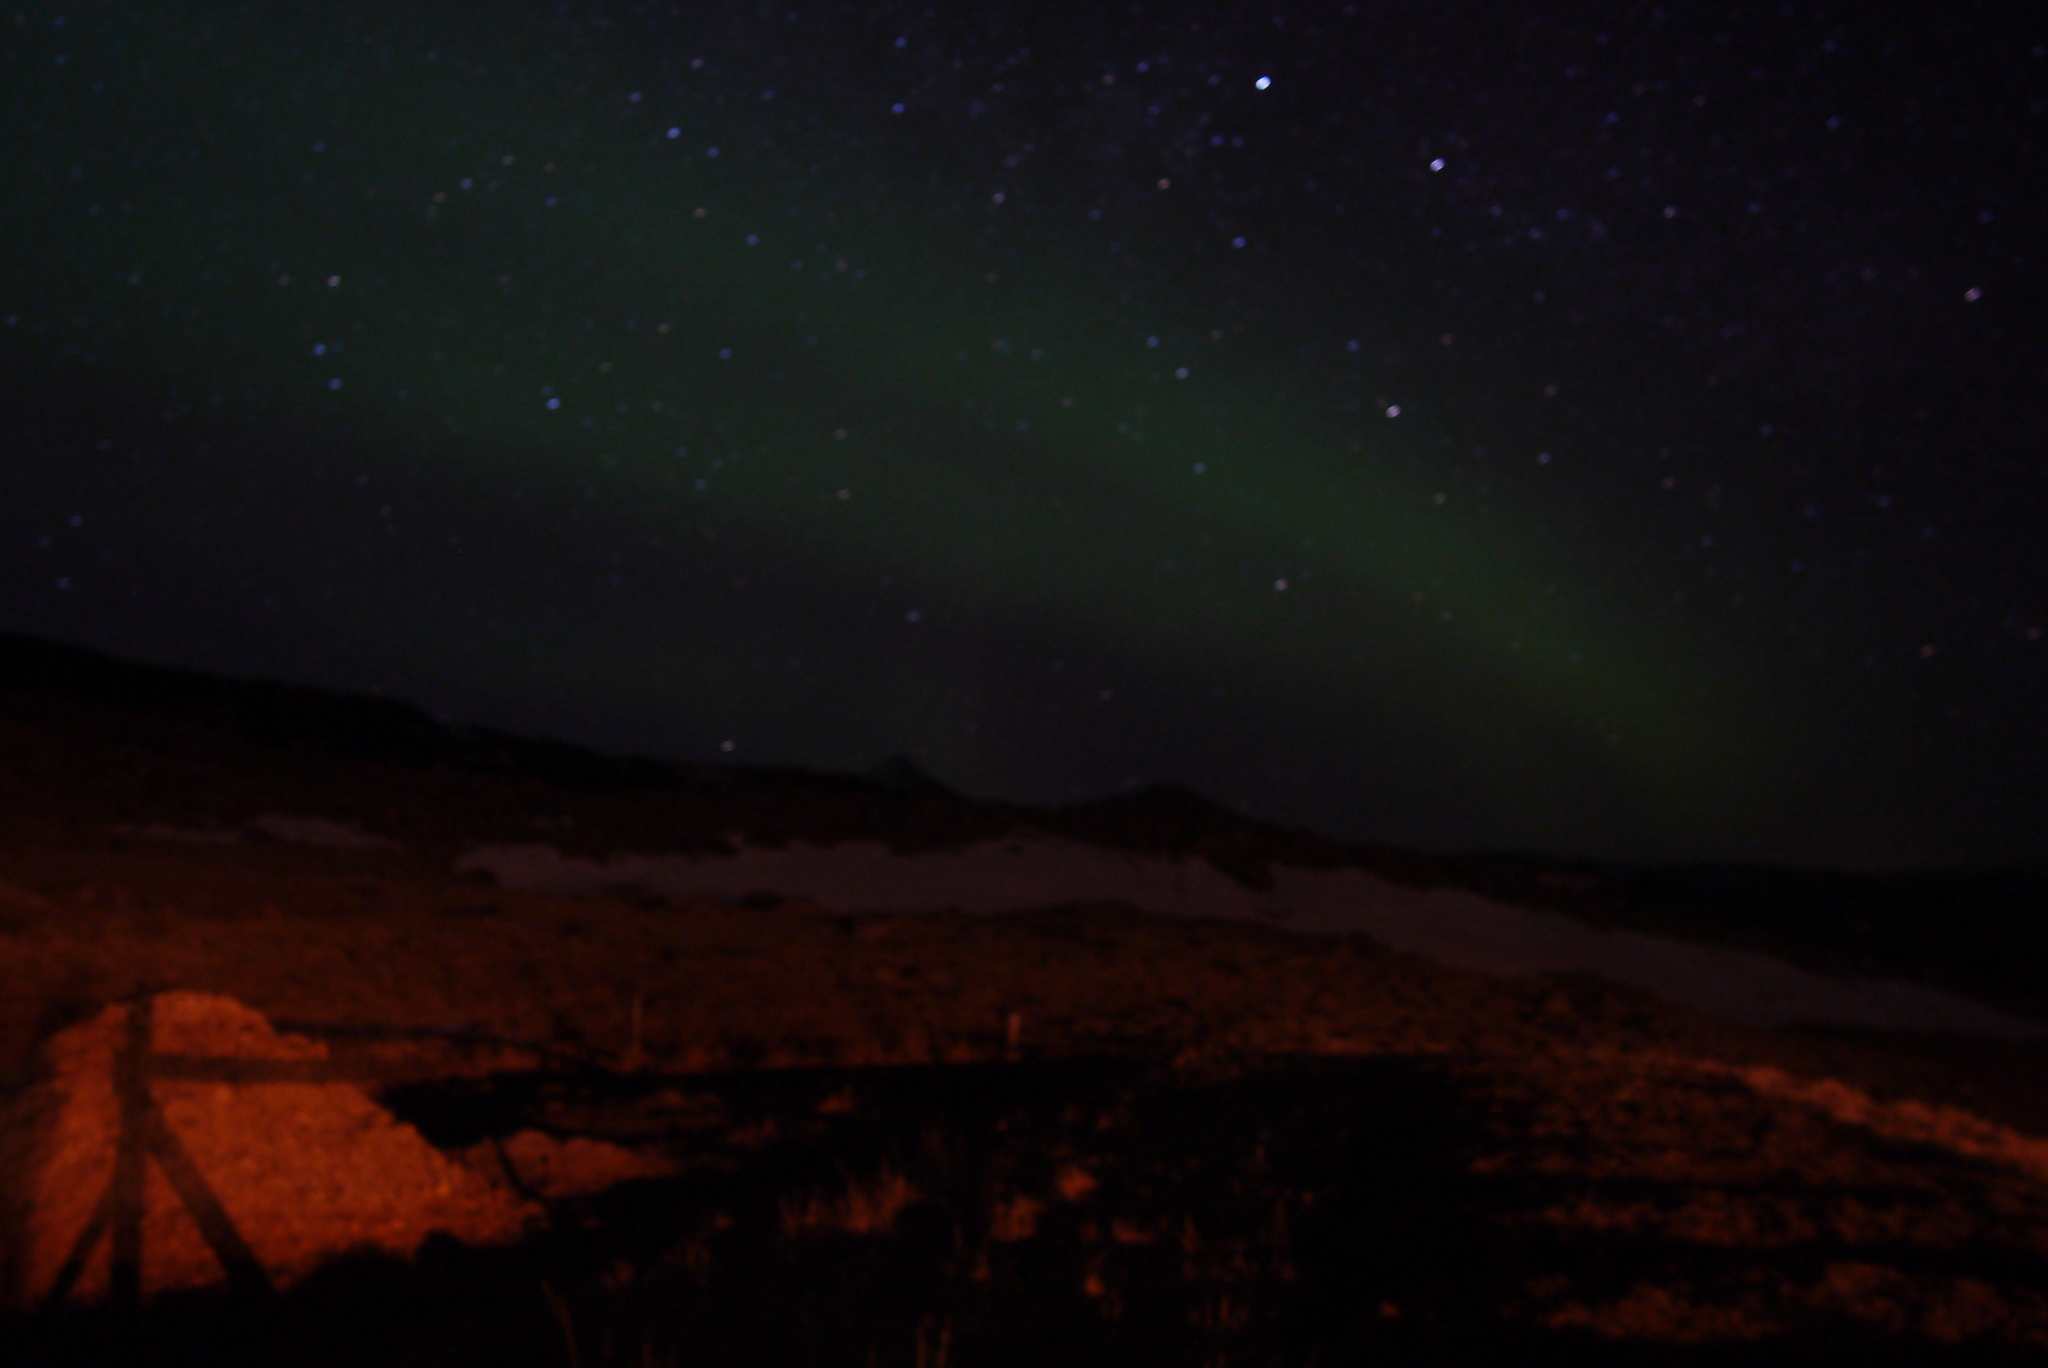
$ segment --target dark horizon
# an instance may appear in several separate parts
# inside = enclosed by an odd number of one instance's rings
[[[1398,883],[1450,882],[1521,901],[1567,899],[1595,888],[1572,884],[1574,873],[1593,875],[1607,894],[1627,884],[1629,895],[1734,903],[1794,895],[1847,906],[1859,887],[1895,899],[1956,901],[1974,889],[1977,901],[2003,909],[2030,899],[2036,883],[2048,883],[2048,861],[1975,866],[1866,868],[1725,861],[1667,863],[1614,861],[1536,850],[1403,847],[1314,828],[1273,824],[1170,781],[1044,805],[952,790],[904,755],[886,757],[863,770],[835,771],[621,752],[434,714],[410,700],[385,694],[347,692],[318,684],[235,675],[114,655],[90,647],[0,630],[0,694],[105,709],[118,716],[163,718],[264,750],[411,768],[440,767],[493,779],[536,781],[562,793],[650,792],[732,781],[788,787],[792,795],[857,789],[885,799],[1014,812],[1033,825],[1115,845],[1131,838],[1122,815],[1136,816],[1144,832],[1168,832],[1198,851],[1221,831],[1265,832],[1246,849],[1276,852],[1262,857],[1319,864],[1346,848]],[[908,820],[905,811],[879,817],[885,828]],[[1737,880],[1733,893],[1714,889],[1722,874]]]
[[[965,10],[449,4],[156,8],[102,1],[21,12],[1,49],[19,123],[0,151],[0,627],[139,660],[403,699],[438,717],[635,756],[859,774],[897,755],[964,795],[1047,805],[1175,783],[1258,820],[1412,850],[1837,869],[2035,868],[2048,858],[2048,331],[2042,277],[2048,46],[2019,7],[1905,17],[1738,6],[1706,15],[1462,5],[1420,16],[1199,4],[1152,16],[981,4]]]

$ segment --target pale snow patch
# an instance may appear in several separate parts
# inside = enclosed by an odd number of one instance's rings
[[[761,849],[743,846],[732,855],[614,855],[603,862],[566,857],[547,845],[483,846],[461,857],[457,870],[486,870],[507,888],[571,893],[635,886],[676,899],[697,896],[731,899],[763,893],[805,897],[832,913],[960,911],[991,914],[1091,902],[1121,902],[1160,915],[1259,922],[1294,931],[1333,935],[1361,933],[1384,946],[1455,967],[1505,978],[1575,971],[1638,988],[1665,1001],[1721,1018],[1758,1025],[1831,1024],[2034,1039],[2048,1036],[2042,1024],[1915,984],[1820,976],[1767,955],[1591,926],[1563,915],[1518,907],[1454,888],[1413,889],[1354,868],[1314,871],[1275,865],[1270,889],[1250,890],[1198,858],[1179,863],[1059,838],[1019,837],[955,850],[900,856],[877,842]]]

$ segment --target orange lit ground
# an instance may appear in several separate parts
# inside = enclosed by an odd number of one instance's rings
[[[521,894],[448,873],[465,842],[547,835],[583,851],[676,849],[726,831],[865,821],[880,800],[799,794],[791,810],[661,794],[575,795],[536,784],[289,755],[91,708],[21,702],[0,732],[0,1068],[18,1083],[44,1035],[146,987],[220,992],[378,1065],[384,1101],[452,1153],[533,1125],[664,1152],[682,1176],[559,1208],[555,1234],[522,1251],[434,1251],[417,1267],[344,1269],[273,1307],[198,1298],[149,1313],[149,1354],[314,1362],[565,1362],[594,1363],[1354,1362],[1363,1356],[1661,1361],[1680,1343],[1735,1361],[1839,1351],[1931,1361],[2048,1351],[2048,1144],[2048,1101],[2038,1047],[1740,1030],[1587,981],[1494,982],[1348,943],[1087,906],[981,920],[952,915],[835,917],[787,900],[752,906]],[[246,832],[247,821],[269,812],[331,816],[400,844],[362,852],[306,847]],[[38,1355],[91,1362],[139,1341],[89,1317],[28,1327]],[[243,831],[231,844],[120,833],[155,826]]]

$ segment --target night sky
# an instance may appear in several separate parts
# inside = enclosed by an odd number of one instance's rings
[[[1859,5],[1141,4],[801,5],[205,1],[0,9],[0,625],[155,661],[389,694],[449,717],[662,757],[861,771],[898,753],[970,795],[1057,802],[1172,780],[1255,816],[1430,849],[1883,866],[2040,860],[2048,827],[2048,278],[2048,28],[2023,7],[1921,6],[1897,23]]]

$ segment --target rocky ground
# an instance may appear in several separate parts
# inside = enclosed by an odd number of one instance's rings
[[[17,692],[0,711],[0,1071],[15,1093],[35,1082],[41,1044],[113,1003],[163,989],[224,995],[325,1046],[388,1110],[449,1156],[544,1203],[549,1229],[522,1244],[475,1249],[433,1240],[412,1260],[349,1258],[281,1294],[170,1296],[138,1313],[49,1309],[0,1326],[47,1362],[118,1358],[417,1363],[1341,1363],[1372,1355],[1433,1361],[1811,1358],[1817,1351],[1918,1363],[2048,1352],[2048,1141],[2039,1045],[1736,1028],[1586,979],[1490,980],[1345,940],[1078,904],[1002,915],[830,915],[797,898],[673,901],[630,890],[574,898],[519,892],[452,871],[465,848],[541,838],[590,855],[840,833],[917,847],[996,835],[1015,814],[931,794],[790,779],[742,790],[590,785],[281,748],[207,722]],[[569,1197],[540,1190],[513,1150],[534,1133],[659,1159],[664,1175]],[[1249,836],[1234,857],[1256,878]]]

